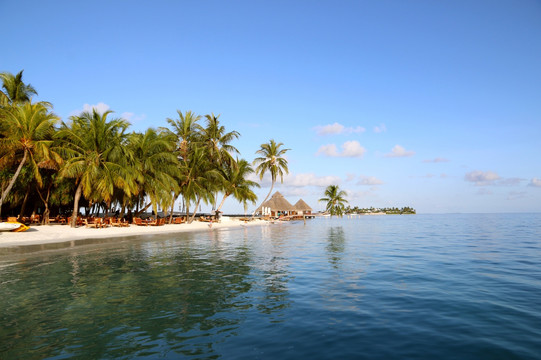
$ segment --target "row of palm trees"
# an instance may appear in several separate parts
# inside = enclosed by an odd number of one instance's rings
[[[170,219],[175,201],[181,196],[185,204],[188,221],[192,222],[200,203],[211,204],[219,211],[229,196],[244,204],[256,203],[257,197],[254,191],[260,184],[249,179],[252,173],[262,179],[267,172],[272,177],[271,191],[278,178],[283,181],[283,175],[288,173],[287,161],[283,155],[289,150],[273,140],[261,145],[253,164],[239,157],[239,152],[231,143],[241,135],[236,131],[227,131],[215,114],[200,116],[190,111],[177,111],[178,118],[167,118],[168,127],[150,128],[141,133],[129,131],[129,122],[121,118],[115,118],[112,111],[99,112],[95,109],[71,117],[65,122],[52,112],[52,104],[45,102],[32,102],[31,96],[38,94],[31,85],[22,82],[22,71],[15,75],[5,72],[0,74],[3,86],[0,95],[0,217],[2,209],[18,209],[22,215],[33,198],[35,206],[44,207],[43,219],[47,224],[51,206],[73,206],[71,225],[75,226],[79,208],[84,207],[87,213],[103,205],[106,211],[117,206],[124,212],[128,209],[141,213],[151,207],[156,215],[159,208],[170,209]],[[192,204],[194,211],[190,213]]]

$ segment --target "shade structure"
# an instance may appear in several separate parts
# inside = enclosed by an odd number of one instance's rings
[[[294,206],[295,210],[301,214],[306,213],[304,214],[311,213],[312,209],[303,199],[300,199]]]
[[[296,210],[294,206],[289,203],[279,192],[275,192],[271,198],[265,202],[258,208],[256,212],[266,215],[276,216],[279,213],[289,213]]]

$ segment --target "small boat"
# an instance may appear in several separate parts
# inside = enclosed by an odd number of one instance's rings
[[[0,231],[6,231],[19,232],[26,231],[29,227],[21,223],[17,222],[1,222],[0,225]]]

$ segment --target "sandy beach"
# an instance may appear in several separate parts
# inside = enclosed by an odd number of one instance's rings
[[[191,224],[175,224],[159,226],[143,226],[131,225],[128,227],[110,227],[98,229],[81,226],[77,228],[72,228],[67,225],[35,225],[25,232],[0,232],[0,248],[59,243],[70,241],[89,239],[110,238],[145,235],[175,233],[201,231],[212,231],[218,229],[222,229],[249,226],[260,226],[266,224],[266,222],[258,220],[245,223],[238,220],[223,217],[220,223],[214,223],[209,228],[209,223],[196,221]]]

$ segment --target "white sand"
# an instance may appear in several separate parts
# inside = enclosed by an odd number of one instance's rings
[[[180,232],[201,231],[211,231],[217,229],[232,228],[246,226],[257,226],[266,224],[266,221],[256,220],[246,223],[225,217],[223,217],[221,223],[214,223],[209,228],[209,223],[196,221],[191,224],[175,224],[159,226],[143,226],[131,225],[128,227],[110,227],[98,229],[81,226],[77,228],[72,228],[67,225],[38,225],[32,226],[25,232],[0,232],[0,247],[9,247],[41,244],[58,243],[75,240],[99,238],[109,238],[142,235],[176,233]]]

